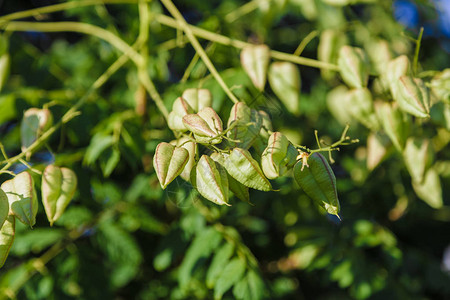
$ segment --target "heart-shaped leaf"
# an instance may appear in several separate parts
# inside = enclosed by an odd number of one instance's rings
[[[290,113],[297,115],[299,114],[299,108],[300,94],[301,82],[300,73],[296,65],[292,63],[288,62],[275,62],[270,65],[268,76],[269,82],[273,91],[281,101]]]
[[[186,100],[193,109],[195,113],[201,110],[206,107],[211,107],[212,103],[212,96],[211,92],[207,89],[191,88],[192,89],[187,89],[183,92],[182,97],[182,98]]]
[[[406,139],[408,135],[409,131],[410,120],[406,119],[398,108],[398,107],[394,102],[393,104],[384,102],[376,102],[374,106],[378,118],[386,134],[387,134],[398,151],[402,151],[404,147]]]
[[[419,182],[419,183],[423,181],[426,168],[427,164],[431,161],[432,157],[430,141],[427,139],[423,139],[412,137],[407,139],[405,147],[403,154],[405,164],[414,182]]]
[[[340,50],[339,54],[338,65],[340,73],[343,79],[348,86],[355,88],[361,88],[367,86],[367,84],[369,73],[369,65],[367,56],[363,49],[354,47],[347,46],[343,46]]]
[[[223,132],[223,124],[220,118],[217,114],[213,109],[209,107],[205,107],[200,111],[196,114],[190,114],[183,117],[183,122],[190,131],[194,133],[194,136],[198,142],[203,143],[217,144],[221,142],[223,138],[219,135]]]
[[[261,163],[262,169],[267,178],[274,179],[285,174],[288,169],[293,167],[296,162],[296,159],[298,152],[294,146],[290,143],[286,136],[279,132],[275,132],[269,137],[268,144],[261,157]]]
[[[227,171],[229,189],[230,189],[236,197],[245,202],[246,202],[250,203],[249,198],[249,192],[248,187],[245,186],[239,182],[231,176],[230,176]],[[217,163],[223,166],[225,165],[225,160],[224,156],[220,153],[216,152],[213,152],[210,157]]]
[[[442,208],[443,204],[442,189],[439,177],[435,169],[431,167],[426,173],[422,182],[417,182],[413,181],[412,184],[414,190],[419,197],[430,206],[436,209]]]
[[[42,176],[42,200],[46,214],[51,226],[59,219],[72,199],[77,187],[77,178],[75,173],[71,169],[58,167],[53,165],[48,165],[45,169]]]
[[[176,147],[168,143],[162,142],[156,148],[154,157],[153,162],[154,167],[161,186],[164,189],[182,172],[189,159],[189,152],[184,148],[180,147]]]
[[[51,112],[47,109],[29,108],[24,114],[21,124],[21,137],[22,151],[23,151],[36,141],[41,134],[46,130],[52,126],[53,120]]]
[[[172,108],[172,110],[169,114],[168,119],[168,125],[170,129],[183,132],[188,130],[183,122],[183,117],[186,115],[194,113],[194,110],[189,104],[186,100],[181,97],[178,97],[174,102]]]
[[[271,184],[265,176],[259,165],[257,161],[253,159],[249,151],[241,148],[234,148],[230,154],[224,155],[224,166],[228,173],[239,182],[248,187],[259,190],[264,191],[268,191],[272,190]]]
[[[338,215],[340,208],[337,192],[335,175],[334,174],[326,159],[319,153],[312,153],[307,159],[308,167],[302,169],[303,163],[299,161],[294,167],[294,177],[296,181],[307,195],[326,210],[329,214]]]
[[[395,81],[394,86],[395,86],[393,95],[394,99],[402,110],[417,117],[425,118],[429,118],[430,104],[430,100],[429,93],[427,88],[421,79],[415,78],[408,76],[402,76],[397,80]]]
[[[183,137],[178,140],[172,141],[171,144],[175,146],[181,147],[187,150],[189,154],[189,159],[180,175],[184,180],[189,181],[190,179],[190,175],[192,170],[195,165],[196,161],[197,143],[190,141],[187,137]]]
[[[270,50],[268,46],[264,45],[251,45],[242,49],[240,57],[242,66],[250,78],[255,87],[261,91],[263,90],[266,82],[267,71],[270,59]]]
[[[255,110],[250,108],[243,102],[237,102],[232,108],[230,112],[230,116],[228,120],[227,126],[233,128],[227,132],[227,136],[234,141],[230,141],[231,146],[246,149],[250,148],[259,133],[261,129],[262,123],[262,119],[259,113]]]
[[[216,163],[213,159],[206,155],[202,155],[202,156],[198,162],[195,171],[191,173],[191,182],[201,195],[210,201],[219,205],[225,205],[230,206],[228,203],[228,176],[226,171],[220,164]]]
[[[348,98],[346,102],[347,104],[346,108],[347,108],[352,117],[368,128],[373,130],[377,130],[379,126],[377,118],[374,112],[372,96],[370,92],[367,88],[361,88],[359,89],[355,89],[348,91],[347,96]]]
[[[38,209],[38,202],[35,191],[32,176],[27,172],[22,172],[14,177],[14,178],[4,182],[1,186],[1,188],[6,194],[8,198],[10,211],[9,213],[12,214],[20,220],[23,223],[31,227],[35,224],[36,220],[36,216]]]

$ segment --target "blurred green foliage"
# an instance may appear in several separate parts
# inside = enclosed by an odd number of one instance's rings
[[[178,178],[165,190],[161,190],[151,162],[157,143],[175,138],[157,108],[149,99],[144,114],[135,113],[140,85],[136,67],[128,61],[80,108],[81,114],[63,126],[50,138],[48,146],[32,156],[30,163],[39,171],[52,162],[72,168],[78,176],[79,186],[74,199],[62,217],[50,228],[41,205],[33,231],[17,221],[15,241],[8,258],[0,273],[0,298],[37,299],[348,299],[449,299],[450,191],[448,117],[438,111],[429,123],[415,119],[414,135],[429,137],[436,149],[435,168],[440,176],[444,206],[432,209],[415,194],[401,154],[389,147],[381,164],[371,171],[366,166],[369,129],[351,119],[350,135],[360,139],[360,144],[344,147],[333,155],[341,209],[342,222],[316,207],[289,175],[272,182],[277,192],[250,191],[251,205],[233,199],[230,207],[219,207],[203,199],[189,184]],[[405,54],[413,61],[418,30],[407,30],[394,20],[390,1],[352,1],[351,5],[338,5],[340,1],[321,0],[209,1],[188,0],[176,3],[188,23],[234,39],[265,44],[274,50],[293,53],[304,38],[313,31],[338,30],[346,36],[347,44],[370,50],[371,42],[384,38],[395,55]],[[56,121],[86,93],[90,86],[121,54],[113,47],[101,39],[76,33],[6,32],[2,33],[9,39],[10,75],[0,94],[0,140],[9,156],[20,153],[20,122],[25,109],[49,104]],[[268,87],[261,93],[255,88],[241,67],[238,48],[201,40],[202,45],[225,81],[238,98],[252,106],[269,112],[276,130],[282,131],[294,143],[315,147],[314,129],[326,143],[339,139],[343,126],[329,109],[327,94],[342,81],[333,71],[328,75],[315,68],[300,66],[302,85],[299,115],[291,115]],[[180,81],[195,53],[181,32],[161,24],[155,16],[166,11],[157,0],[148,4],[151,17],[147,70],[168,109],[187,87],[203,87],[212,90],[214,110],[227,116],[232,104],[200,60],[193,63],[188,79]],[[35,16],[31,21],[78,21],[103,27],[132,45],[139,33],[139,14],[136,3],[108,5],[100,4]],[[418,71],[440,71],[450,66],[450,56],[439,45],[439,39],[425,35],[421,42]],[[2,15],[33,8],[32,4],[3,1],[0,5]],[[316,59],[319,40],[316,36],[304,48],[302,56]],[[416,1],[423,15],[434,15],[433,2]],[[14,164],[12,170],[22,170],[24,165]],[[0,30],[9,24],[0,22]],[[9,178],[2,174],[1,182]]]

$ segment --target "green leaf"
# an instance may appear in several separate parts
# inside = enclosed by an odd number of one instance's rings
[[[9,252],[14,241],[15,231],[15,219],[13,215],[9,215],[3,225],[0,229],[0,268],[3,266],[9,253]]]
[[[230,258],[234,252],[234,245],[228,242],[223,245],[220,248],[215,254],[207,273],[206,278],[206,284],[209,288],[213,288],[218,278],[224,269]]]
[[[11,250],[11,253],[18,256],[25,256],[31,252],[35,253],[39,253],[49,247],[55,244],[64,238],[66,233],[65,230],[56,228],[50,228],[37,228],[23,232],[17,235],[14,245]]]
[[[329,214],[338,215],[340,208],[337,192],[335,175],[334,174],[326,159],[321,154],[316,152],[310,155],[307,159],[308,167],[304,168],[303,165],[306,162],[300,161],[294,166],[294,176],[296,181],[307,195],[326,210]]]
[[[113,148],[106,160],[106,163],[101,165],[102,167],[103,174],[105,177],[109,177],[116,167],[120,161],[120,153],[119,149],[115,148]]]
[[[99,244],[107,256],[108,265],[110,266],[110,272],[109,276],[111,279],[111,283],[115,288],[124,286],[136,276],[140,268],[140,265],[142,261],[142,253],[134,238],[130,234],[111,222],[105,222],[99,225],[100,233]]]
[[[244,260],[239,257],[235,257],[235,258],[228,262],[228,263],[220,274],[214,287],[214,299],[221,299],[224,293],[230,289],[234,284],[240,281],[243,276],[246,269],[246,264],[245,260]]]
[[[179,282],[181,287],[186,287],[193,275],[195,271],[212,253],[219,245],[222,239],[222,235],[213,228],[209,227],[197,235],[187,251],[184,259],[180,267],[178,272],[178,276]]]
[[[84,161],[87,165],[91,165],[92,164],[97,160],[101,153],[114,144],[114,139],[112,135],[108,135],[102,132],[99,132],[94,135],[91,140],[90,144],[87,149],[85,154]]]

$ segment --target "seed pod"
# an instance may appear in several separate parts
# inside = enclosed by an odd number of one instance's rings
[[[349,107],[348,100],[349,99],[348,94],[348,89],[345,85],[340,85],[333,89],[329,92],[326,99],[329,110],[337,121],[342,125],[351,124],[355,121],[350,112],[348,108]]]
[[[387,137],[384,139],[379,135],[372,133],[370,133],[367,139],[367,158],[366,163],[367,169],[371,171],[383,160],[386,155],[389,141],[386,141]]]
[[[338,57],[339,49],[347,43],[347,39],[345,35],[341,32],[336,30],[328,29],[321,32],[318,48],[318,60],[329,63],[336,64]],[[321,74],[324,79],[329,80],[334,76],[335,72],[330,70],[325,69],[321,69]]]
[[[183,122],[190,131],[194,133],[194,136],[198,142],[203,143],[217,144],[221,142],[223,137],[219,136],[223,130],[223,125],[221,119],[213,109],[209,107],[205,107],[200,111],[196,114],[190,114],[183,117]]]
[[[168,119],[168,125],[171,130],[179,131],[183,132],[188,130],[184,124],[182,119],[185,115],[194,113],[194,109],[190,106],[186,100],[180,97],[174,101],[172,108],[172,110],[169,114]]]
[[[290,143],[286,136],[279,132],[274,132],[269,138],[268,144],[261,157],[261,163],[262,169],[266,177],[270,179],[274,179],[279,177],[286,173],[286,171],[290,168],[296,163],[296,159],[298,152],[294,146]]]
[[[7,195],[9,203],[9,214],[12,214],[19,219],[22,223],[31,227],[36,223],[36,216],[38,209],[38,203],[32,177],[28,172],[22,172],[14,177],[14,178],[4,182],[1,186],[1,188]]]
[[[262,110],[261,110],[257,112],[259,114],[262,121],[261,129],[259,134],[264,138],[268,139],[269,135],[269,131],[273,131],[273,127],[272,124],[270,117],[268,113]]]
[[[408,58],[404,55],[402,55],[388,62],[386,66],[385,71],[383,75],[385,79],[389,84],[393,83],[399,79],[400,77],[408,74],[410,65]]]
[[[266,82],[266,78],[270,57],[270,50],[268,46],[264,45],[252,45],[246,47],[242,50],[240,55],[241,63],[244,69],[250,78],[255,87],[261,91],[263,90]]]
[[[357,119],[359,122],[368,128],[376,131],[379,126],[378,121],[374,112],[372,96],[370,92],[367,88],[356,89],[350,90],[347,94],[348,99],[346,101],[348,110],[353,118]]]
[[[408,76],[402,76],[393,84],[394,88],[394,92],[393,96],[395,101],[399,104],[400,109],[417,117],[425,118],[429,117],[430,105],[430,100],[428,90],[424,84],[422,80]]]
[[[345,83],[351,87],[356,88],[361,88],[367,86],[368,77],[369,73],[369,65],[367,57],[363,49],[354,47],[344,46],[340,49],[338,61],[338,65],[341,76]]]
[[[13,215],[9,215],[3,225],[0,229],[0,269],[4,264],[5,262],[13,243],[15,235],[15,218]]]
[[[51,226],[52,226],[54,222],[58,220],[64,212],[66,208],[71,201],[77,188],[77,178],[75,173],[71,169],[58,167],[53,165],[48,165],[45,169],[42,176],[42,184],[41,188],[42,192],[42,200],[46,214]]]
[[[249,192],[248,187],[245,186],[232,177],[227,172],[227,176],[229,188],[237,198],[245,202],[250,203],[249,198]],[[225,159],[224,157],[221,153],[215,152],[209,156],[217,163],[221,165],[223,167],[225,164]]]
[[[189,155],[188,151],[184,148],[180,147],[176,147],[168,143],[162,142],[156,148],[153,163],[155,170],[161,186],[164,189],[182,172],[189,159]]]
[[[329,214],[338,215],[340,208],[339,200],[337,195],[336,182],[335,176],[331,168],[325,158],[319,153],[313,153],[306,159],[309,167],[302,169],[303,162],[298,161],[294,168],[294,177],[296,181],[308,196],[325,209]]]
[[[412,184],[414,190],[419,197],[430,206],[436,209],[443,207],[442,189],[439,177],[435,169],[433,168],[427,171],[424,177],[423,182],[417,182],[413,181]]]
[[[51,127],[53,120],[51,112],[47,109],[29,108],[24,114],[21,124],[21,135],[22,151],[25,151],[29,146],[35,142],[42,133]]]
[[[268,76],[269,82],[273,91],[281,101],[290,113],[297,115],[299,114],[299,106],[300,96],[301,80],[299,71],[296,65],[292,63],[288,62],[275,62],[270,65]]]
[[[181,147],[187,150],[189,154],[189,159],[180,175],[184,180],[189,182],[190,180],[190,175],[192,170],[195,165],[196,161],[197,145],[197,143],[191,141],[186,137],[181,137],[180,139],[171,141],[170,144],[175,145],[173,146]]]
[[[435,76],[434,76],[430,83],[431,91],[432,89],[433,94],[437,100],[441,100],[447,103],[448,104],[450,104],[450,68],[445,69]]]
[[[403,152],[403,157],[407,168],[414,182],[422,182],[423,180],[427,165],[431,164],[433,154],[432,153],[430,142],[428,139],[423,139],[412,137],[407,139],[404,151]]]
[[[234,127],[228,131],[227,136],[235,141],[230,141],[231,147],[239,147],[245,149],[250,148],[259,133],[261,129],[262,123],[262,119],[259,113],[255,110],[250,108],[243,102],[237,102],[232,108],[230,112],[230,116],[227,125],[229,129],[232,125]],[[233,142],[238,141],[240,142]]]
[[[9,205],[8,198],[4,191],[1,188],[0,191],[0,229],[3,225],[3,223],[4,223],[8,216],[9,210]]]
[[[228,203],[228,176],[226,171],[221,165],[217,163],[207,155],[203,155],[198,162],[195,171],[191,173],[191,181],[194,186],[202,196],[216,204],[221,205],[225,205],[230,206]]]
[[[239,148],[234,148],[229,155],[224,155],[225,160],[224,165],[225,168],[231,176],[244,185],[251,188],[263,191],[268,191],[273,190],[270,183],[259,166],[258,162],[252,158],[251,154],[247,150]]]
[[[450,102],[448,103],[442,102],[444,101],[439,101],[431,107],[430,112],[431,120],[448,131],[450,131]]]
[[[10,69],[10,56],[8,53],[4,53],[6,54],[0,55],[0,91],[1,91],[7,80],[9,75]]]
[[[410,120],[406,119],[398,108],[397,105],[384,102],[375,102],[375,110],[378,118],[386,134],[388,135],[396,149],[401,152],[404,147],[405,142],[409,132],[409,124]]]
[[[368,55],[377,74],[382,74],[385,72],[388,62],[392,60],[392,53],[390,49],[389,44],[386,40],[378,40],[374,41],[371,41],[365,49],[367,49]]]
[[[201,110],[206,107],[210,107],[212,104],[212,96],[211,92],[207,89],[191,88],[192,89],[187,89],[183,92],[182,97],[182,98],[186,100],[193,109],[195,113]]]

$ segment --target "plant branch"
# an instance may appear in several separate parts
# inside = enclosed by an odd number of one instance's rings
[[[0,25],[9,21],[30,17],[34,16],[38,16],[43,14],[50,13],[76,8],[101,4],[120,4],[135,3],[144,1],[148,2],[151,0],[83,0],[79,1],[72,1],[54,5],[46,6],[28,10],[13,13],[6,15],[0,17]]]
[[[226,84],[214,66],[206,53],[202,47],[193,33],[192,29],[187,23],[179,11],[176,7],[171,0],[161,0],[161,1],[170,13],[174,16],[176,24],[178,24],[177,28],[183,30],[188,38],[190,42],[209,70],[219,84],[231,100],[235,103],[240,102],[237,98],[231,91]]]
[[[271,49],[270,54],[272,58],[280,60],[287,61],[297,64],[316,68],[332,70],[337,71],[339,66],[332,64],[312,59],[298,56],[277,51]],[[221,44],[234,47],[240,49],[241,49],[252,44],[245,42],[227,37],[216,33],[211,32],[195,26],[191,25],[187,25],[187,29],[188,27],[192,33],[192,34],[200,38],[204,39]],[[162,14],[154,14],[155,20],[159,23],[177,29],[182,27],[175,19],[169,17]]]

